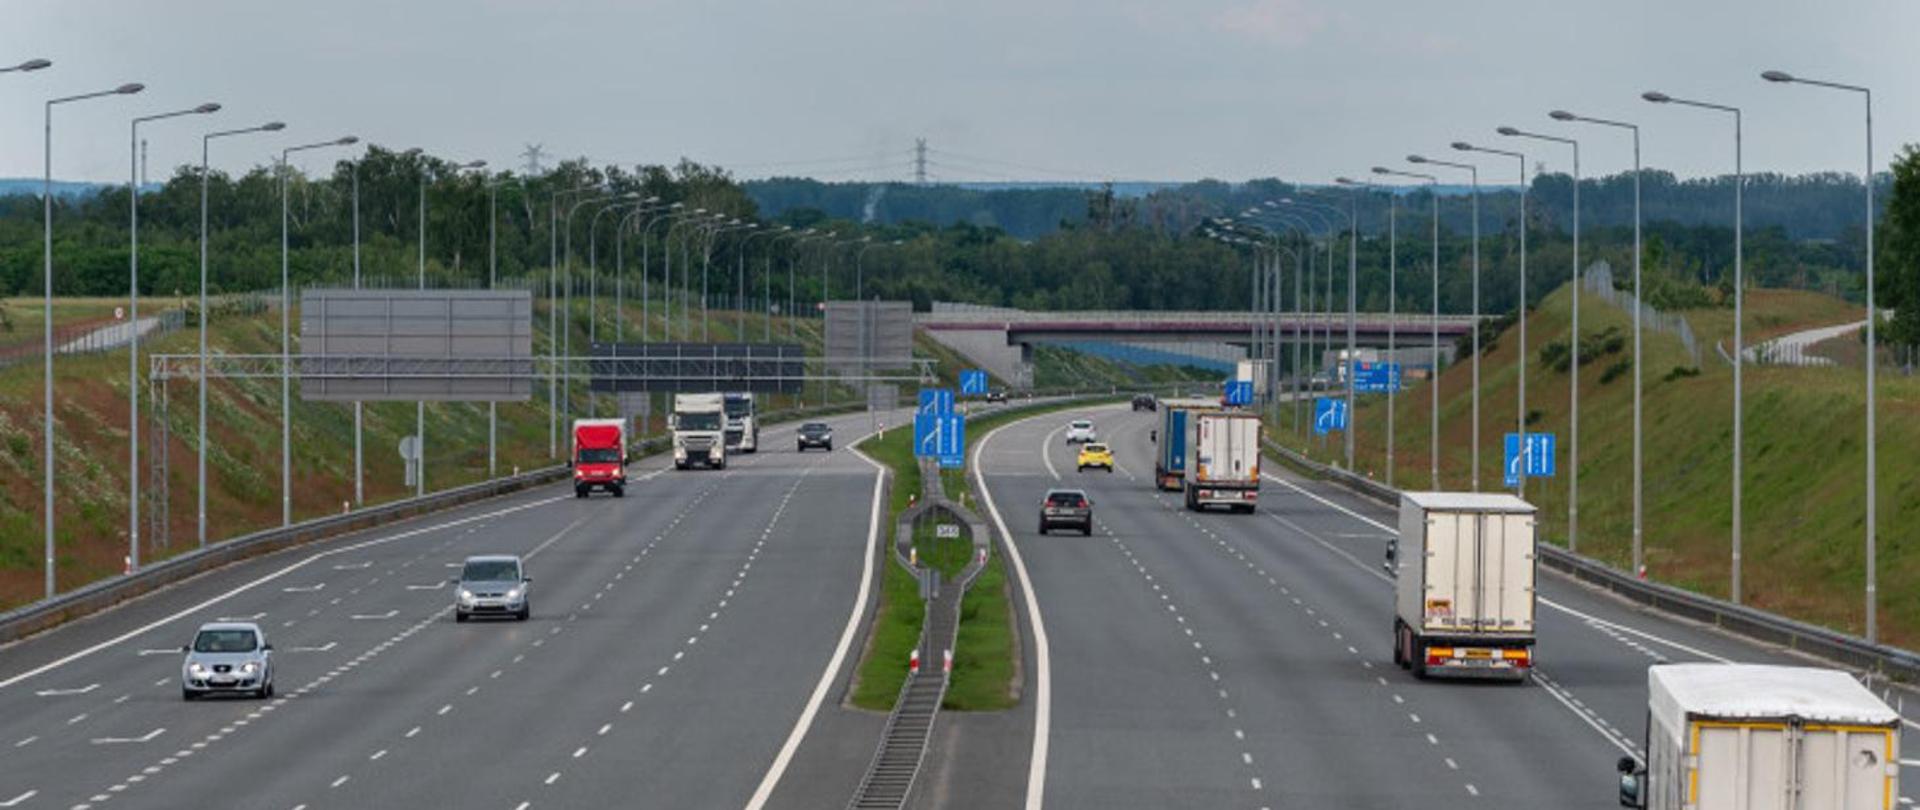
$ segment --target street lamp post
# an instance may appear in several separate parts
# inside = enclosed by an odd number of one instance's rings
[[[1637,125],[1620,121],[1588,117],[1561,110],[1554,110],[1548,115],[1555,120],[1570,122],[1582,122],[1628,130],[1632,132],[1634,159],[1634,258],[1633,357],[1632,362],[1634,379],[1633,402],[1633,514],[1631,562],[1633,572],[1641,577],[1645,575],[1643,528],[1642,401],[1641,314],[1644,307],[1641,288],[1642,251],[1641,246],[1641,172],[1640,131]]]
[[[1471,199],[1472,241],[1471,252],[1472,282],[1470,327],[1472,359],[1471,364],[1471,420],[1470,477],[1472,492],[1480,491],[1480,406],[1480,313],[1479,304],[1480,274],[1479,193],[1477,165],[1445,161],[1414,154],[1407,157],[1409,163],[1440,166],[1465,170],[1470,173],[1473,191]]]
[[[290,353],[291,332],[290,311],[291,305],[289,265],[289,160],[292,153],[336,146],[348,146],[359,142],[357,137],[347,136],[341,138],[291,147],[283,149],[280,160],[279,183],[282,202],[281,277],[281,315],[282,327],[280,376],[281,390],[281,452],[282,526],[291,525],[291,455],[290,426],[291,422]]]
[[[1303,342],[1311,341],[1312,329],[1303,327],[1304,318],[1310,309],[1311,285],[1307,283],[1312,265],[1313,231],[1304,218],[1297,218],[1282,210],[1279,201],[1269,200],[1262,204],[1268,209],[1267,214],[1276,217],[1298,236],[1302,244],[1302,250],[1293,255],[1296,268],[1294,290],[1295,316],[1290,391],[1293,402],[1293,429],[1297,434],[1302,428],[1303,388],[1301,377],[1304,366],[1311,365],[1311,347],[1307,346],[1303,365]]]
[[[1437,491],[1441,489],[1439,469],[1439,436],[1440,432],[1438,375],[1441,367],[1441,349],[1439,335],[1439,235],[1437,177],[1433,175],[1395,170],[1377,165],[1372,170],[1375,174],[1420,179],[1428,181],[1431,208],[1432,254],[1430,261],[1431,283],[1431,343],[1432,351],[1430,389],[1431,406],[1430,425],[1430,471],[1432,488]]]
[[[653,225],[657,223],[691,215],[691,213],[680,213],[684,203],[676,201],[642,223],[639,234],[642,250],[641,274],[643,307],[641,333],[641,342],[648,342],[651,318],[650,245],[648,238]],[[665,305],[665,290],[670,287],[670,266],[671,252],[663,247],[663,252],[667,258],[669,269],[669,275],[663,286],[663,308]]]
[[[1863,96],[1865,117],[1865,172],[1864,176],[1866,215],[1866,417],[1865,598],[1866,602],[1865,639],[1877,643],[1877,518],[1876,411],[1876,323],[1879,316],[1875,300],[1874,192],[1873,187],[1874,165],[1872,129],[1872,93],[1868,87],[1796,77],[1783,71],[1763,72],[1762,79],[1777,83],[1793,83],[1859,93]]]
[[[1459,151],[1491,154],[1514,158],[1520,170],[1519,256],[1519,299],[1517,307],[1518,347],[1516,366],[1518,373],[1516,427],[1524,451],[1527,432],[1526,388],[1527,318],[1528,299],[1526,290],[1527,274],[1527,214],[1528,188],[1526,157],[1522,152],[1475,146],[1466,142],[1453,142],[1452,147]],[[1516,494],[1523,496],[1527,477],[1525,463],[1521,460],[1516,477]]]
[[[1744,354],[1743,323],[1744,274],[1743,219],[1742,112],[1738,107],[1672,97],[1657,91],[1649,91],[1642,94],[1643,100],[1660,104],[1676,104],[1732,114],[1734,121],[1735,168],[1735,275],[1734,283],[1735,309],[1733,360],[1734,369],[1731,526],[1731,601],[1736,604],[1742,603],[1742,476],[1743,430],[1742,407]]]
[[[1580,249],[1580,182],[1579,142],[1570,138],[1522,131],[1512,127],[1500,127],[1497,132],[1510,137],[1522,137],[1568,145],[1572,148],[1572,206],[1572,304],[1569,379],[1570,414],[1569,418],[1568,493],[1568,550],[1578,552],[1578,542],[1579,416],[1580,328],[1580,295],[1582,284]]]
[[[201,185],[199,242],[198,383],[197,472],[197,538],[199,547],[205,547],[208,537],[207,492],[208,488],[206,463],[209,447],[207,422],[209,366],[208,325],[210,318],[208,288],[208,202],[210,182],[209,153],[211,139],[261,132],[275,132],[285,129],[285,123],[274,121],[259,126],[214,132],[203,135],[203,152],[200,170]]]
[[[421,291],[425,288],[427,215],[427,190],[431,175],[423,169],[419,190],[418,271],[417,283]],[[416,418],[415,475],[416,497],[422,497],[426,494],[425,471],[424,401],[416,401]],[[484,168],[487,164],[485,160],[476,160],[452,166],[454,173]]]
[[[53,386],[53,295],[52,220],[53,214],[51,181],[52,149],[52,123],[54,107],[61,104],[113,95],[126,95],[141,92],[145,85],[130,82],[113,89],[52,99],[45,103],[43,208],[43,273],[44,297],[43,301],[44,377],[44,488],[45,576],[46,596],[51,598],[56,591],[55,560],[54,468],[55,464]],[[31,60],[11,69],[19,71],[38,70],[51,64],[43,60]]]
[[[1333,328],[1333,222],[1322,212],[1342,213],[1337,208],[1286,198],[1279,201],[1282,205],[1294,206],[1304,213],[1313,215],[1314,219],[1319,222],[1328,234],[1326,287],[1323,302],[1325,309],[1325,344],[1328,352],[1332,354]],[[1347,428],[1343,431],[1346,444],[1346,466],[1349,471],[1353,471],[1352,443],[1356,425],[1352,417],[1352,395],[1351,364],[1355,348],[1350,340],[1341,372],[1347,375],[1348,400],[1347,405]],[[1350,249],[1350,276],[1355,265],[1354,255],[1357,244],[1357,234]],[[1349,227],[1357,233],[1354,216],[1348,212]],[[1328,386],[1333,385],[1335,374],[1330,372],[1328,376]]]
[[[1349,227],[1350,235],[1348,287],[1347,360],[1343,365],[1347,381],[1347,409],[1349,428],[1346,432],[1346,453],[1348,470],[1356,472],[1354,430],[1357,421],[1355,413],[1357,378],[1354,372],[1357,359],[1356,325],[1357,313],[1357,205],[1360,194],[1371,189],[1370,184],[1343,177],[1335,179],[1339,184],[1349,187]],[[1391,459],[1391,408],[1389,407],[1388,455]]]
[[[702,244],[701,324],[702,342],[710,342],[709,319],[710,302],[709,274],[712,254],[721,234],[741,230],[753,230],[758,227],[757,223],[746,222],[735,218],[704,233]]]
[[[130,174],[129,189],[130,255],[128,327],[129,333],[129,506],[129,551],[126,570],[130,573],[140,568],[139,527],[140,523],[139,450],[139,385],[138,370],[140,329],[139,318],[139,241],[138,237],[139,167],[139,128],[141,123],[188,115],[210,114],[221,109],[218,103],[207,103],[194,108],[134,118],[130,128]]]
[[[562,373],[559,355],[561,342],[560,247],[560,206],[562,197],[602,190],[603,186],[597,183],[590,183],[576,188],[555,191],[550,195],[549,216],[550,255],[548,276],[549,284],[549,362],[554,368],[549,375],[549,458],[558,459],[558,422],[561,409],[560,389]]]

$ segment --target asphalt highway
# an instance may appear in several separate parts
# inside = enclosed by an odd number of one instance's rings
[[[1257,514],[1187,513],[1176,493],[1158,493],[1151,484],[1153,416],[1119,407],[1064,413],[1010,425],[980,453],[986,479],[1026,569],[1048,642],[1028,669],[1049,672],[1050,704],[1025,729],[1022,751],[1044,750],[1026,799],[1053,808],[1245,807],[1421,808],[1490,806],[1615,807],[1615,759],[1643,755],[1647,665],[1663,661],[1818,663],[1627,604],[1547,572],[1541,573],[1537,678],[1529,685],[1416,680],[1391,662],[1392,588],[1381,562],[1398,518],[1393,511],[1332,485],[1299,479],[1269,461]],[[1082,488],[1095,503],[1095,534],[1035,533],[1041,495],[1051,487]],[[1077,472],[1060,428],[1071,418],[1091,417],[1118,458],[1120,470]]]
[[[760,789],[778,788],[788,761],[806,762],[805,784],[784,786],[792,807],[850,795],[867,762],[877,721],[854,756],[806,756],[804,719],[835,700],[859,634],[847,632],[865,610],[879,470],[845,448],[867,431],[867,415],[836,418],[836,452],[795,454],[791,425],[765,429],[762,453],[735,457],[727,470],[674,472],[663,458],[635,463],[626,497],[576,500],[566,484],[544,487],[239,564],[12,646],[0,653],[1,806],[28,808],[222,806],[260,808],[475,807],[506,808],[616,806],[741,807]],[[257,621],[275,646],[276,698],[180,700],[177,649],[200,623],[223,617]],[[532,578],[532,620],[452,622],[449,579],[464,556],[477,553],[521,553]]]

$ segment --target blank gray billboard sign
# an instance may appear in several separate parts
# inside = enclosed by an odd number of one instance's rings
[[[867,358],[866,368],[873,370],[896,370],[910,367],[912,356],[912,304],[907,301],[829,301],[825,310],[825,354],[830,359],[829,368],[835,371],[855,371],[861,368],[860,358]]]
[[[300,350],[294,365],[304,400],[326,401],[525,401],[531,397],[534,378],[531,293],[526,290],[434,290],[310,289],[302,292]]]

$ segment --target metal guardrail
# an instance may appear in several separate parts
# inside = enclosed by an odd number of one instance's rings
[[[1600,561],[1548,544],[1539,544],[1539,560],[1548,567],[1574,579],[1639,604],[1686,619],[1710,625],[1747,638],[1807,654],[1886,679],[1904,682],[1920,682],[1920,652],[1869,642],[1862,638],[1696,593],[1670,585],[1640,579]],[[1315,461],[1266,439],[1265,446],[1284,463],[1342,485],[1379,502],[1398,507],[1400,491],[1356,474]]]
[[[1197,311],[1158,311],[1136,310],[1104,311],[1022,311],[1016,312],[943,310],[926,313],[915,313],[915,326],[946,324],[1007,324],[1024,326],[1035,323],[1200,323],[1204,324],[1228,322],[1240,324],[1267,323],[1277,317],[1271,313],[1257,313],[1241,310]],[[1430,326],[1432,320],[1429,316],[1413,313],[1391,317],[1385,313],[1359,313],[1355,319],[1362,324],[1382,324],[1397,322],[1408,326],[1408,333]],[[1281,319],[1345,324],[1347,316],[1345,312],[1281,312],[1276,316]],[[1439,320],[1443,328],[1468,329],[1475,320],[1472,315],[1442,315]],[[1492,316],[1480,316],[1485,321]]]
[[[54,596],[0,613],[0,644],[6,644],[114,606],[131,599],[233,563],[285,549],[566,479],[567,467],[558,465],[338,514],[301,521],[290,526],[270,528],[225,540],[147,565],[136,572],[98,580]],[[837,403],[768,414],[770,423],[786,422],[857,410],[865,405]],[[661,436],[638,441],[633,448],[641,458],[668,449],[669,437]]]

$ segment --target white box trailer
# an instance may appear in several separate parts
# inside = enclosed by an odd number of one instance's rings
[[[1389,548],[1390,567],[1396,568],[1395,663],[1419,676],[1452,675],[1525,680],[1531,671],[1535,637],[1536,507],[1513,495],[1488,493],[1405,492],[1402,499],[1398,540]]]
[[[1252,512],[1256,509],[1259,487],[1260,435],[1261,417],[1253,411],[1196,410],[1189,413],[1186,426],[1186,508],[1197,511],[1209,506],[1226,506],[1229,510]]]
[[[1643,769],[1629,757],[1621,759],[1621,805],[1656,810],[1892,810],[1898,803],[1900,716],[1845,672],[1817,668],[1736,664],[1674,664],[1649,667],[1648,761]]]

